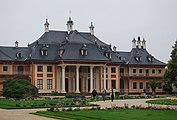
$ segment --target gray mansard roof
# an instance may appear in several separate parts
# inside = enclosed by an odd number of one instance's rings
[[[68,60],[72,61],[75,60],[80,61],[84,60],[91,61],[97,61],[112,62],[117,63],[124,62],[118,58],[114,53],[111,48],[111,46],[103,42],[93,35],[89,33],[83,32],[79,32],[75,30],[69,33],[69,35],[67,31],[52,31],[46,32],[37,40],[32,43],[27,47],[0,47],[0,60],[17,61],[31,61],[35,60],[44,61],[53,61]],[[82,55],[81,53],[81,49],[83,49],[87,50],[87,55]],[[62,48],[64,50],[63,54],[60,56],[58,51]],[[47,51],[47,55],[42,55],[41,50],[43,51]],[[112,55],[111,56],[111,57],[106,56],[105,53],[107,52]],[[17,53],[21,53],[21,57],[18,57]]]
[[[149,54],[147,50],[143,48],[134,48],[129,52],[120,52],[122,51],[116,52],[116,56],[120,59],[125,61],[127,63],[125,64],[134,65],[166,65],[166,64],[160,61],[150,54]],[[136,57],[139,57],[139,60],[136,59]]]

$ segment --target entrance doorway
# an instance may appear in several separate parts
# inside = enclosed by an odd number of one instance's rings
[[[120,93],[124,93],[124,81],[121,77],[120,80]]]
[[[90,90],[90,79],[88,79],[88,93]]]

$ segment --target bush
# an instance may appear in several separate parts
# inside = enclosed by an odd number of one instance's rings
[[[52,91],[51,96],[59,96],[59,93],[56,91]]]

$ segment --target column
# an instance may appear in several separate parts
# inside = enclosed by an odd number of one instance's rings
[[[66,93],[65,86],[65,67],[67,66],[63,65],[62,68],[62,88],[61,93]]]
[[[132,88],[131,87],[131,80],[129,80],[129,92],[130,92]]]
[[[95,66],[90,66],[90,93],[92,93],[93,89],[93,67]]]
[[[104,71],[103,74],[104,72],[104,77],[103,75],[104,79],[103,83],[104,81],[103,85],[103,89],[106,89],[106,66],[103,67]]]
[[[81,66],[76,66],[76,93],[80,93],[79,88],[79,67]]]

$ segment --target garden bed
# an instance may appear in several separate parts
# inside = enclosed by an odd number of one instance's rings
[[[168,99],[154,100],[150,100],[146,101],[146,103],[155,104],[168,105],[177,105],[177,98],[170,98],[172,99]]]

